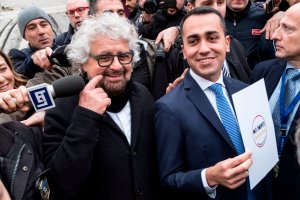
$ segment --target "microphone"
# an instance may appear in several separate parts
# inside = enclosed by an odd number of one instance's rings
[[[63,77],[52,82],[52,85],[48,85],[50,91],[53,98],[58,98],[71,96],[77,94],[81,92],[85,86],[85,83],[82,77],[80,76],[74,75],[69,76]]]
[[[36,111],[36,112],[49,109],[55,107],[55,104],[53,98],[65,97],[74,95],[80,93],[81,91],[85,86],[84,79],[80,76],[73,75],[71,76],[67,76],[59,79],[55,81],[50,85],[46,84],[46,83],[27,88],[30,99],[33,106]]]
[[[47,84],[45,83],[34,86],[27,88],[28,94],[31,102],[36,112],[49,109],[55,107],[54,99],[52,98],[58,98],[71,96],[80,93],[85,86],[85,82],[81,76],[74,75],[70,75],[72,76],[66,76],[52,82],[52,85]],[[0,109],[0,114],[3,110],[1,107]],[[13,101],[17,103],[15,98]]]

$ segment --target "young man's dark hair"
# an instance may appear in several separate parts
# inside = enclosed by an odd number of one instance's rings
[[[224,18],[223,17],[220,12],[215,9],[212,8],[207,6],[202,6],[204,7],[199,7],[195,8],[186,14],[183,18],[180,24],[181,36],[183,33],[183,25],[187,18],[191,17],[189,16],[200,15],[213,13],[215,14],[219,17],[221,25],[224,30],[224,34],[227,35],[227,31]]]

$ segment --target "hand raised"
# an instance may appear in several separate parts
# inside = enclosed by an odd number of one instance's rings
[[[42,49],[37,51],[32,55],[32,59],[34,63],[35,64],[40,67],[44,69],[51,69],[52,67],[52,65],[49,59],[49,56],[52,54],[53,50],[49,47],[44,48],[46,49]]]
[[[103,114],[106,110],[107,107],[111,104],[111,100],[103,89],[99,87],[97,87],[97,85],[100,81],[102,79],[102,75],[98,75],[94,77],[93,77],[81,92],[80,94],[79,105],[80,106],[95,112],[99,114]]]

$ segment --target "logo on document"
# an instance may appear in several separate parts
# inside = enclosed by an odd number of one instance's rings
[[[33,106],[36,111],[36,112],[49,109],[55,107],[55,104],[50,92],[48,89],[47,84],[42,84],[28,88],[28,93]]]
[[[258,147],[262,147],[265,143],[267,138],[267,128],[266,123],[264,119],[261,115],[257,115],[254,119],[253,121],[252,128],[252,135],[255,143]]]

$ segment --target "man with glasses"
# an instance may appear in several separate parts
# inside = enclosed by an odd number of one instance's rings
[[[138,36],[134,26],[128,20],[113,13],[105,12],[94,18],[87,19],[73,37],[72,42],[67,48],[67,54],[73,66],[81,68],[88,83],[80,94],[72,97],[57,99],[56,107],[48,112],[45,119],[45,131],[43,137],[43,147],[45,166],[51,170],[48,180],[54,199],[75,199],[136,200],[157,200],[157,188],[159,184],[155,153],[153,126],[153,99],[145,87],[131,80],[132,66],[139,58],[137,41]]]
[[[66,15],[67,15],[70,22],[69,26],[68,31],[56,37],[56,44],[62,46],[60,45],[65,45],[69,44],[74,33],[75,32],[76,32],[84,20],[88,17],[89,5],[87,1],[88,0],[67,0],[66,7]]]
[[[132,76],[132,80],[133,80],[142,84],[149,89],[151,88],[151,76],[150,69],[152,69],[151,62],[148,62],[149,54],[145,49],[142,43],[139,42],[140,48],[139,55],[141,59],[137,62],[134,64]],[[109,12],[118,14],[120,16],[125,18],[125,10],[124,6],[121,1],[122,0],[92,0],[90,3],[90,14],[95,16],[101,14],[99,13]]]

